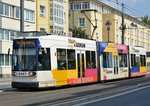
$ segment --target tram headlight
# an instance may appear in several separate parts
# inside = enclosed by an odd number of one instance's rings
[[[32,76],[36,76],[36,72],[29,72],[29,75]]]
[[[13,72],[12,75],[15,76],[16,76],[16,72]]]

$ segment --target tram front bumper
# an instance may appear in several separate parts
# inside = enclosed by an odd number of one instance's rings
[[[11,86],[12,84],[12,88],[39,88],[39,82],[12,82]]]

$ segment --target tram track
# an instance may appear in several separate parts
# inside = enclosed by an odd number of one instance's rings
[[[149,85],[150,85],[150,74],[148,77],[148,75],[144,77],[142,77],[131,79],[121,80],[117,81],[104,83],[92,84],[83,86],[75,87],[62,88],[53,90],[49,89],[40,91],[21,91],[15,90],[6,92],[4,92],[9,94],[7,96],[3,96],[3,98],[0,97],[0,105],[3,106],[3,105],[6,106],[11,104],[12,106],[23,105],[29,105],[27,106],[34,105],[40,106],[57,105],[65,105],[63,106],[77,104],[85,101],[89,101],[95,99],[107,97],[115,94],[120,93],[127,91],[144,86]],[[1,96],[3,95],[5,94],[1,94]],[[28,97],[30,98],[27,98]],[[26,102],[27,101],[29,102]]]
[[[68,106],[80,103],[87,101],[91,101],[90,100],[102,98],[114,95],[120,93],[124,92],[138,88],[145,86],[150,85],[150,82],[145,82],[150,78],[146,77],[142,78],[144,77],[140,78],[136,78],[136,80],[133,79],[121,81],[122,83],[123,84],[119,83],[120,81],[115,82],[103,83],[102,86],[109,84],[116,84],[116,86],[113,86],[107,89],[108,88],[105,88],[94,90],[82,92],[75,93],[71,94],[74,95],[69,97],[59,99],[51,100],[37,103],[33,104],[29,104],[31,105],[46,106],[52,105],[59,106]]]

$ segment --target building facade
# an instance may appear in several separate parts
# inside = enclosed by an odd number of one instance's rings
[[[50,9],[49,4],[50,4],[49,0],[36,0],[36,31],[43,31],[50,32],[50,17],[49,12],[50,14]]]
[[[90,38],[95,39],[96,39],[98,35],[98,41],[111,42],[121,44],[122,44],[122,32],[121,28],[122,24],[122,16],[121,12],[101,2],[97,0],[69,0],[69,28],[81,28],[86,31],[87,34],[91,36]],[[124,22],[126,27],[124,37],[124,43],[125,45],[136,46],[141,46],[145,48],[147,52],[150,52],[150,25],[145,24],[139,19],[125,14],[125,18]],[[92,34],[93,30],[92,24],[93,24],[97,27],[94,33],[95,34]],[[150,62],[150,61],[147,57],[147,61]],[[95,12],[97,14],[94,14],[94,10]]]
[[[99,2],[95,0],[96,1],[84,0],[69,0],[70,5],[69,6],[69,28],[73,29],[76,28],[81,28],[82,30],[86,30],[86,34],[89,35],[89,39],[96,39],[100,41],[102,41],[102,7],[101,5],[97,5]]]
[[[68,0],[50,0],[50,32],[55,34],[58,35],[62,35],[66,36],[68,33]]]

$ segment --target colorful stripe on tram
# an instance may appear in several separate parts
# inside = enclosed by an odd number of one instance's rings
[[[135,66],[137,67],[132,67],[130,70],[131,73],[131,77],[139,76],[144,75],[148,74],[147,73],[147,67],[141,67]]]
[[[53,79],[57,80],[56,81],[56,85],[59,86],[63,85],[78,84],[83,83],[96,82],[97,80],[97,68],[95,69],[87,69],[85,68],[85,76],[83,77],[78,78],[78,72],[77,59],[76,62],[76,70],[58,70],[57,68],[53,70],[52,71]],[[86,59],[84,59],[85,61],[85,66],[86,68]],[[82,71],[81,72],[82,74]]]
[[[53,79],[57,80],[56,81],[56,84],[57,86],[60,85],[77,84],[84,83],[93,82],[97,81],[97,69],[85,69],[85,77],[78,78],[78,70],[57,70],[57,68],[53,70],[52,69]]]

